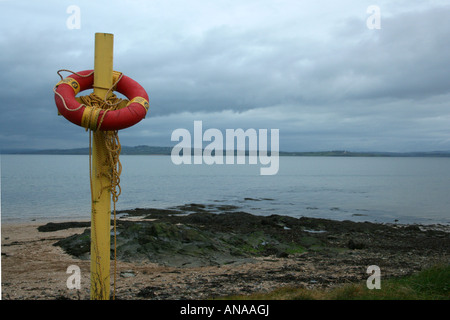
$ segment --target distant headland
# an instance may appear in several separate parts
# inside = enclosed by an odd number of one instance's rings
[[[280,151],[279,156],[300,156],[345,157],[450,157],[450,151],[412,152],[385,152],[381,151],[365,152],[358,152],[342,150],[333,150],[329,151],[297,151],[293,152],[287,151]],[[89,148],[83,148],[59,149],[5,149],[1,150],[1,154],[13,154],[58,155],[89,155]],[[139,145],[137,146],[122,146],[121,155],[171,155],[172,147]]]

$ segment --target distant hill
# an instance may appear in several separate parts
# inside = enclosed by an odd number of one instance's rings
[[[89,155],[89,147],[84,148],[62,149],[44,149],[36,150],[30,149],[2,150],[2,154],[42,154],[53,155],[51,154],[60,155]],[[131,147],[127,146],[122,146],[121,154],[126,155],[170,155],[171,153],[172,147],[157,147],[142,145],[138,146]]]
[[[406,152],[402,153],[398,152],[362,152],[340,151],[320,151],[318,152],[280,152],[280,155],[285,156],[322,156],[345,157],[450,157],[450,151],[444,151],[422,152]]]
[[[342,150],[334,150],[332,151],[322,151],[300,152],[279,152],[279,156],[309,156],[354,157],[450,157],[450,151],[417,152],[407,152],[403,153],[389,152],[354,152]],[[88,155],[90,150],[86,147],[84,148],[62,149],[5,149],[0,152],[3,154],[35,154],[58,155]],[[122,146],[121,155],[170,155],[173,147],[165,147],[140,145],[138,146]]]

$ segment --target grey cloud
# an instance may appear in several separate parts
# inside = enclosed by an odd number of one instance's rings
[[[200,111],[213,111],[223,109],[243,110],[283,103],[331,103],[344,100],[392,98],[419,98],[448,92],[450,81],[447,75],[448,48],[446,33],[450,28],[448,17],[450,13],[448,8],[417,13],[410,13],[383,20],[383,29],[379,31],[367,30],[364,20],[352,20],[347,28],[354,31],[355,35],[349,33],[337,35],[333,41],[324,43],[300,37],[287,38],[264,34],[266,30],[237,31],[225,27],[207,31],[201,39],[187,39],[172,46],[172,51],[152,64],[151,56],[147,61],[149,65],[149,75],[143,75],[149,85],[157,93],[154,97],[158,103],[158,93],[162,93],[166,99],[160,101],[169,107],[158,109],[157,114],[185,110]],[[431,21],[439,21],[440,29],[436,31]]]
[[[366,14],[364,4],[348,1],[332,8],[337,12],[322,17],[319,5],[311,9],[312,16],[308,16],[308,5],[286,1],[286,7],[273,8],[273,16],[269,10],[260,13],[254,3],[239,5],[255,9],[255,16],[238,6],[229,8],[222,3],[205,8],[200,0],[191,9],[181,2],[171,13],[172,3],[148,4],[133,0],[127,9],[124,4],[117,5],[123,14],[138,9],[135,19],[113,24],[118,15],[102,12],[102,23],[96,24],[95,16],[100,10],[97,4],[81,2],[83,18],[81,30],[68,31],[65,27],[65,3],[53,8],[42,5],[8,7],[2,27],[16,15],[18,27],[7,29],[0,38],[2,53],[0,57],[0,94],[2,98],[0,126],[0,146],[83,146],[87,140],[85,131],[57,116],[51,88],[59,79],[55,72],[63,67],[76,71],[93,68],[94,32],[111,32],[115,34],[115,50],[114,67],[140,82],[149,92],[151,109],[148,118],[135,127],[122,131],[125,144],[170,144],[170,131],[180,127],[187,127],[195,120],[205,119],[207,124],[219,128],[235,127],[280,128],[281,148],[314,150],[334,147],[388,149],[423,148],[450,148],[443,119],[449,118],[448,98],[450,86],[449,69],[450,45],[447,40],[450,29],[450,6],[419,5],[416,10],[402,9],[403,1],[391,7],[382,3],[382,9],[390,8],[393,12],[382,16],[382,30],[368,30],[365,24]],[[220,14],[221,23],[214,24],[210,15]]]

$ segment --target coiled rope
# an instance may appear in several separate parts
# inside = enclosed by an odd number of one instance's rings
[[[101,186],[100,192],[95,199],[92,186],[92,131],[99,131],[104,118],[108,111],[119,109],[119,105],[124,99],[118,98],[113,92],[108,98],[108,96],[113,89],[122,78],[122,73],[112,86],[107,92],[104,100],[92,93],[87,96],[80,96],[82,104],[75,109],[68,108],[62,96],[56,91],[57,85],[53,89],[54,93],[60,97],[66,110],[71,111],[76,111],[85,106],[81,124],[89,133],[89,171],[91,191],[93,222],[93,231],[95,238],[97,234],[96,227],[96,212],[93,204],[95,200],[99,198],[104,189],[110,189],[113,203],[114,223],[114,280],[113,299],[115,299],[116,289],[117,260],[116,223],[116,204],[121,193],[120,182],[120,177],[122,170],[122,166],[119,158],[121,151],[121,146],[118,134],[118,130],[110,131],[100,131],[104,136],[105,144],[107,152],[107,166],[111,169],[107,177],[110,181],[110,186]],[[81,77],[90,77],[94,72],[84,75],[65,69],[61,69],[56,73],[64,80],[60,72],[66,71]],[[104,288],[103,279],[101,273],[98,278],[101,283],[101,288]],[[98,119],[101,111],[104,111],[99,122]],[[99,258],[98,251],[95,257]],[[97,246],[93,249],[97,250]],[[95,243],[98,243],[96,239]]]

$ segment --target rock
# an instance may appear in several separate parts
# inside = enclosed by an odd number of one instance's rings
[[[275,255],[279,258],[287,258],[289,255],[287,252],[283,251],[280,251]]]
[[[363,243],[359,242],[355,242],[354,240],[350,239],[347,245],[348,248],[352,250],[357,249],[364,249],[365,247],[365,245]]]
[[[149,261],[167,266],[182,267],[212,266],[223,265],[230,262],[239,263],[252,260],[256,257],[287,257],[307,252],[316,253],[320,252],[333,254],[345,248],[352,249],[371,249],[374,243],[378,249],[382,247],[398,250],[410,251],[413,246],[426,249],[430,246],[438,245],[444,251],[448,246],[448,234],[442,231],[436,230],[425,232],[414,226],[405,229],[386,225],[365,222],[339,221],[304,217],[298,218],[278,215],[260,216],[241,211],[220,211],[220,205],[203,205],[193,203],[178,207],[177,213],[184,213],[180,208],[195,209],[193,213],[180,215],[172,212],[158,209],[135,209],[144,217],[150,215],[155,219],[136,221],[118,220],[117,225],[117,258],[122,261],[131,262]],[[60,240],[55,244],[60,246],[68,253],[84,259],[89,257],[90,245],[90,229],[86,229],[85,233]],[[421,237],[421,242],[409,241]],[[368,242],[370,234],[370,247]]]
[[[404,229],[408,231],[416,232],[421,231],[419,226],[415,225],[409,225],[404,228]]]
[[[156,291],[160,288],[156,287],[154,287],[148,286],[140,290],[137,294],[138,297],[147,298],[155,298],[156,296],[155,291]]]
[[[36,229],[41,232],[51,232],[72,228],[79,228],[90,227],[91,223],[89,222],[66,222],[54,223],[50,222],[45,225],[40,226]]]
[[[82,234],[76,234],[60,240],[55,243],[54,246],[59,246],[63,248],[67,253],[82,259],[89,259],[90,249],[90,229],[86,229]]]
[[[136,275],[134,271],[132,270],[128,270],[126,271],[122,271],[120,272],[120,276],[126,278],[135,277]]]

